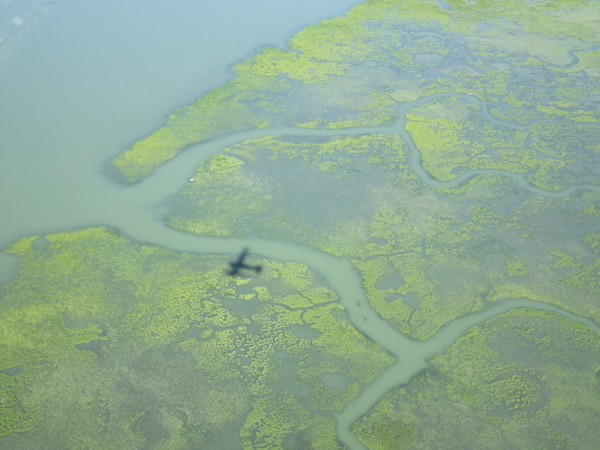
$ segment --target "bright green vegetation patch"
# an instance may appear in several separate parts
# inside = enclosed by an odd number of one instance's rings
[[[600,389],[600,336],[587,328],[552,313],[518,309],[494,318],[472,329],[443,354],[435,356],[431,361],[433,369],[413,379],[408,385],[388,393],[367,416],[353,425],[353,432],[372,450],[417,448],[422,449],[452,449],[456,448],[523,449],[550,448],[594,450],[600,437],[597,420],[600,409],[595,393]],[[391,446],[390,440],[385,437],[397,436],[398,446]]]
[[[524,263],[510,260],[505,264],[507,264],[508,276],[511,277],[522,277],[527,275],[528,271]]]
[[[287,49],[267,47],[248,60],[233,66],[234,77],[227,83],[205,94],[193,103],[174,112],[162,127],[131,145],[112,160],[112,167],[123,181],[135,182],[152,173],[155,167],[172,158],[188,146],[231,132],[268,127],[274,117],[291,126],[332,129],[389,124],[397,115],[397,106],[436,93],[467,93],[489,103],[492,114],[512,123],[527,124],[534,120],[564,120],[576,123],[599,123],[598,111],[592,99],[600,93],[599,85],[589,80],[599,76],[598,50],[589,44],[599,40],[596,19],[600,14],[597,2],[547,2],[509,1],[499,5],[493,2],[450,2],[453,10],[446,9],[435,3],[416,0],[389,2],[371,0],[356,6],[344,16],[325,20],[304,29],[290,39]],[[450,138],[454,127],[446,123],[442,138]],[[496,161],[496,165],[507,166],[512,161],[505,161]],[[489,168],[492,161],[481,161]],[[511,167],[523,163],[514,160]]]
[[[112,165],[117,172],[119,178],[128,183],[133,183],[138,181],[154,172],[154,168],[175,157],[178,152],[195,143],[201,142],[213,136],[233,131],[266,127],[271,123],[269,119],[254,116],[250,109],[241,104],[243,98],[231,98],[232,90],[228,85],[211,91],[192,105],[178,109],[170,115],[164,126],[143,139],[135,142],[112,160]]]
[[[482,169],[497,169],[516,174],[523,174],[532,184],[549,191],[559,191],[571,186],[583,184],[598,185],[598,177],[593,166],[589,164],[600,128],[595,125],[570,125],[554,123],[547,121],[526,127],[495,123],[485,118],[483,106],[473,104],[460,97],[445,97],[431,102],[423,106],[409,109],[407,128],[423,160],[423,167],[435,178],[441,181],[452,180],[467,170]]]
[[[342,257],[349,257],[361,274],[371,306],[399,330],[419,339],[424,339],[455,318],[486,307],[486,302],[513,297],[525,297],[554,304],[585,316],[600,318],[592,292],[597,292],[600,275],[591,255],[597,252],[594,235],[589,233],[582,238],[580,231],[597,228],[597,219],[590,207],[598,201],[596,192],[575,197],[543,198],[523,190],[509,177],[498,175],[477,176],[458,189],[433,189],[422,184],[408,166],[409,154],[401,140],[389,133],[335,138],[307,137],[269,137],[246,141],[226,149],[226,155],[215,155],[200,165],[194,177],[177,199],[178,205],[187,205],[185,213],[167,219],[172,227],[200,235],[237,236],[251,233],[265,237],[300,242]]]
[[[17,450],[36,448],[54,449],[75,448],[105,449],[286,448],[340,449],[335,436],[335,424],[328,411],[338,411],[394,359],[352,328],[337,298],[320,277],[301,264],[263,261],[261,275],[253,278],[231,278],[224,273],[230,258],[177,253],[157,246],[134,244],[114,231],[103,227],[23,239],[7,249],[20,257],[19,272],[10,283],[0,288],[0,433],[0,446]],[[349,381],[347,387],[331,388],[321,382],[322,374],[338,372]],[[215,172],[228,173],[234,167],[221,160],[213,165]]]
[[[258,231],[263,237],[280,238],[318,245],[335,254],[340,254],[340,245],[344,245],[349,252],[363,252],[362,243],[353,239],[343,242],[344,237],[354,228],[358,237],[367,224],[363,220],[375,212],[374,206],[385,193],[378,189],[384,187],[384,180],[394,181],[400,178],[409,182],[417,180],[408,168],[406,148],[398,137],[385,134],[328,138],[300,137],[296,138],[270,137],[245,141],[226,149],[227,155],[214,155],[199,166],[194,178],[178,196],[178,204],[187,206],[184,213],[167,219],[170,226],[200,235],[225,236],[242,235]],[[215,169],[226,166],[227,170]]]
[[[256,448],[274,450],[286,448],[301,449],[341,449],[335,435],[331,433],[331,429],[335,427],[335,420],[331,417],[322,417],[309,413],[299,405],[298,397],[283,391],[271,397],[258,399],[254,403],[247,420],[240,433],[244,449],[252,449]]]

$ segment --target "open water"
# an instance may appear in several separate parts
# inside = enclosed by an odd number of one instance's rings
[[[306,26],[342,14],[358,1],[351,0],[318,1],[266,0],[199,2],[157,0],[145,1],[92,0],[83,2],[72,0],[3,0],[0,4],[0,152],[0,249],[23,236],[110,223],[112,217],[126,218],[120,213],[151,199],[144,197],[120,199],[125,189],[115,187],[102,173],[103,163],[133,142],[157,128],[168,114],[230,78],[229,66],[250,57],[258,48],[268,45],[284,47],[287,39]]]

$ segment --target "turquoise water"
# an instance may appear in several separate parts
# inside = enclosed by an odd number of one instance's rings
[[[249,57],[259,48],[266,45],[284,46],[288,38],[304,27],[325,18],[340,15],[357,2],[348,0],[321,2],[310,0],[301,2],[268,0],[241,2],[140,2],[97,1],[81,2],[68,0],[42,1],[15,0],[0,4],[0,99],[0,134],[2,138],[0,157],[1,224],[0,249],[22,236],[111,222],[111,214],[121,215],[121,208],[137,207],[145,198],[127,200],[125,206],[120,199],[121,190],[110,183],[101,171],[106,160],[162,123],[166,115],[206,91],[228,80],[231,65]]]

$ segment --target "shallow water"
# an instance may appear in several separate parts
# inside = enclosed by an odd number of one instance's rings
[[[92,1],[83,3],[70,0],[41,1],[15,0],[0,4],[0,99],[0,134],[2,138],[0,157],[1,224],[0,249],[22,236],[107,223],[107,215],[119,214],[121,189],[112,185],[101,172],[105,162],[131,143],[158,127],[170,112],[230,78],[229,66],[249,57],[260,47],[267,45],[284,46],[288,38],[304,27],[325,18],[340,15],[358,1],[351,0],[317,1],[265,0],[210,2],[142,2]],[[129,199],[127,207],[140,205],[145,199]]]

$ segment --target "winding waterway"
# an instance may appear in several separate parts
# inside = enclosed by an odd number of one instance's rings
[[[323,275],[331,288],[338,293],[341,305],[345,308],[354,327],[397,358],[396,362],[362,390],[358,397],[346,405],[342,412],[336,413],[338,439],[350,450],[368,450],[350,431],[351,424],[365,414],[390,390],[409,383],[412,378],[427,368],[429,359],[434,355],[442,352],[472,327],[511,309],[526,308],[550,311],[582,324],[600,334],[600,327],[591,320],[554,306],[525,299],[505,299],[492,304],[484,310],[463,316],[447,324],[427,340],[418,341],[404,335],[376,314],[369,306],[359,273],[350,262],[315,249],[289,242],[255,238],[220,238],[195,236],[169,228],[164,223],[160,205],[165,198],[180,191],[201,161],[231,145],[246,140],[270,135],[321,136],[355,135],[377,133],[397,133],[411,149],[410,166],[425,184],[433,187],[458,188],[474,176],[481,174],[497,174],[508,177],[537,195],[548,197],[568,196],[580,189],[600,191],[598,187],[581,185],[572,187],[560,192],[549,192],[532,185],[521,175],[499,170],[470,170],[447,182],[437,181],[423,168],[418,150],[405,128],[407,110],[442,97],[457,96],[480,107],[487,119],[504,126],[517,127],[492,117],[487,110],[486,105],[474,96],[458,93],[434,94],[399,106],[399,119],[393,124],[383,127],[360,127],[342,130],[313,130],[279,126],[228,135],[190,148],[158,169],[156,173],[134,186],[124,187],[104,177],[99,168],[103,159],[114,154],[113,150],[100,152],[103,158],[85,159],[86,168],[92,163],[99,169],[94,173],[83,171],[87,179],[69,178],[64,195],[64,211],[70,211],[62,217],[60,210],[54,211],[49,220],[39,224],[39,215],[23,216],[1,233],[0,249],[24,235],[99,225],[104,225],[117,229],[134,241],[158,245],[177,251],[204,254],[235,254],[244,246],[249,246],[253,252],[269,259],[300,262]],[[83,189],[71,192],[77,185],[83,185]],[[75,163],[72,170],[78,170]]]
[[[333,136],[378,133],[398,133],[412,150],[411,167],[426,185],[435,187],[458,188],[475,175],[483,173],[506,176],[538,195],[549,197],[567,196],[579,189],[600,190],[597,186],[573,186],[561,192],[548,192],[529,183],[523,176],[500,170],[471,170],[448,182],[435,181],[422,167],[418,151],[405,129],[405,113],[410,108],[443,97],[457,95],[484,106],[479,100],[468,95],[457,94],[436,94],[399,107],[400,116],[394,124],[384,127],[360,127],[343,130],[321,130],[275,127],[234,134],[200,145],[196,145],[158,169],[154,174],[140,183],[121,192],[119,211],[127,211],[138,218],[136,225],[131,227],[132,217],[124,220],[114,217],[105,224],[116,228],[136,241],[157,244],[177,251],[204,253],[236,253],[244,246],[249,246],[253,252],[270,259],[299,262],[322,274],[339,296],[341,305],[345,308],[354,327],[397,358],[396,362],[362,390],[359,396],[347,404],[343,411],[336,414],[338,439],[350,450],[369,450],[350,430],[352,423],[364,415],[390,390],[409,383],[411,379],[429,367],[428,360],[436,354],[441,353],[474,326],[512,309],[523,308],[550,311],[586,326],[600,334],[600,326],[593,321],[552,305],[521,298],[498,301],[484,310],[463,316],[447,324],[431,337],[423,341],[418,341],[404,335],[376,314],[369,306],[359,273],[350,262],[315,249],[289,242],[255,238],[220,238],[195,236],[168,228],[155,216],[156,210],[152,206],[168,192],[179,192],[199,162],[231,145],[242,141],[271,135],[320,136]]]
[[[175,251],[203,254],[236,254],[243,246],[249,246],[253,252],[271,260],[293,261],[305,264],[325,277],[330,287],[336,291],[354,327],[397,358],[396,362],[362,390],[359,396],[347,404],[343,411],[336,414],[338,439],[350,450],[368,450],[350,430],[351,424],[365,414],[390,390],[409,383],[411,379],[429,367],[428,360],[434,355],[443,352],[472,327],[511,309],[526,308],[550,311],[582,324],[600,334],[600,327],[591,320],[554,306],[525,299],[506,299],[490,305],[487,309],[463,316],[447,324],[428,340],[418,341],[404,335],[376,314],[369,306],[359,273],[350,262],[313,248],[289,242],[257,238],[223,238],[196,236],[167,227],[164,223],[159,207],[165,197],[180,191],[201,161],[235,143],[271,135],[320,136],[354,135],[376,133],[398,133],[412,150],[411,166],[425,184],[436,187],[458,188],[476,174],[487,173],[508,176],[536,194],[549,197],[566,196],[579,189],[600,190],[592,186],[575,186],[561,192],[547,192],[530,184],[522,176],[499,170],[477,170],[467,171],[452,181],[442,182],[433,179],[422,167],[418,151],[404,127],[405,113],[410,107],[452,95],[463,96],[473,102],[481,104],[476,98],[458,94],[436,94],[401,106],[399,119],[393,124],[385,127],[360,127],[342,130],[318,130],[287,127],[275,127],[232,134],[206,143],[194,146],[161,167],[151,176],[136,185],[126,188],[104,177],[102,188],[103,195],[99,197],[94,209],[95,214],[85,217],[71,228],[102,224],[117,229],[134,241],[162,246]]]

